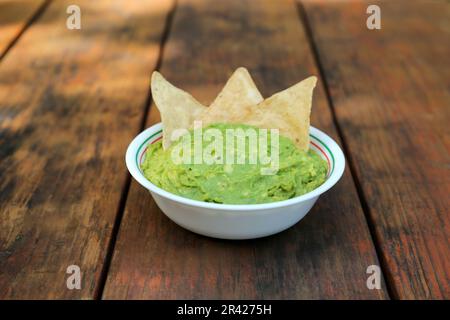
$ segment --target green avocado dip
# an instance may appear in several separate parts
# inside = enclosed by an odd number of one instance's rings
[[[215,157],[215,163],[195,163],[195,160],[186,162],[175,161],[173,154],[188,155],[185,151],[179,152],[182,143],[187,142],[194,149],[195,129],[190,131],[175,142],[165,151],[160,140],[148,147],[141,168],[145,177],[158,187],[177,195],[192,199],[208,202],[227,204],[255,204],[272,202],[284,200],[305,194],[320,186],[326,180],[327,170],[327,163],[313,151],[306,152],[299,149],[290,139],[280,135],[277,144],[278,157],[277,168],[273,174],[262,174],[262,169],[270,165],[258,158],[255,163],[248,160],[264,147],[267,155],[272,155],[272,132],[268,131],[265,145],[258,144],[256,150],[250,147],[249,137],[244,138],[246,143],[244,149],[245,163],[231,163],[225,160],[225,146],[230,150],[230,145],[224,142],[222,154],[218,148],[211,148],[211,144],[219,139],[208,139],[200,133],[203,138],[198,145]],[[226,138],[228,129],[252,129],[259,130],[258,128],[237,124],[214,124],[202,129],[204,133],[209,129],[216,129],[214,133],[221,133]],[[237,152],[238,143],[236,138],[233,149]],[[190,160],[194,157],[192,151]]]

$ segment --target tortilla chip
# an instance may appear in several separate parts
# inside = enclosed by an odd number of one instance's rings
[[[201,118],[203,122],[203,126],[213,123],[226,123],[235,122],[235,117],[240,117],[248,112],[250,107],[263,101],[263,97],[257,88],[246,68],[240,67],[234,71],[222,90]]]
[[[152,97],[161,115],[161,119],[163,126],[163,148],[167,149],[170,145],[178,137],[171,137],[175,130],[180,129],[188,129],[192,128],[194,121],[200,117],[200,114],[204,112],[206,108],[188,93],[174,86],[165,79],[159,72],[155,71],[152,75],[151,83]]]
[[[302,150],[308,151],[309,145],[309,136],[310,118],[313,90],[316,84],[317,80],[316,76],[311,76],[291,87],[275,94],[265,100],[252,109],[252,112],[246,115],[245,119],[240,118],[241,123],[252,125],[262,128],[278,128],[280,134],[292,139],[295,144]]]
[[[213,123],[233,123],[253,125],[257,127],[270,129],[274,128],[279,129],[279,133],[289,138],[302,150],[308,151],[309,145],[309,136],[310,118],[313,90],[318,79],[314,76],[310,77],[289,88],[275,94],[264,100],[255,85],[246,68],[238,68],[229,79],[219,95],[208,108],[202,105],[188,93],[172,85],[159,73],[155,71],[152,76],[152,93],[154,101],[160,112],[163,125],[163,145],[164,149],[168,148],[173,141],[172,136],[176,129],[193,129],[194,120],[201,120],[203,127]]]

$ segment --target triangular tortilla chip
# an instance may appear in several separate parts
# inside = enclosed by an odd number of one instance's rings
[[[301,149],[306,151],[309,147],[309,136],[310,118],[313,90],[318,80],[314,75],[285,90],[279,92],[264,100],[255,85],[248,72],[245,68],[238,68],[229,79],[221,92],[209,108],[202,105],[189,94],[166,81],[160,73],[154,72],[152,76],[152,92],[153,98],[161,114],[164,134],[162,146],[166,149],[171,143],[172,133],[178,129],[193,129],[194,120],[202,120],[203,127],[213,123],[236,123],[253,125],[257,127],[270,129],[277,128],[280,134],[290,138]]]
[[[191,129],[195,120],[199,118],[201,113],[207,109],[188,93],[174,86],[165,79],[159,72],[155,71],[152,75],[151,84],[152,97],[161,115],[161,120],[163,124],[163,148],[167,149],[173,141],[172,135],[176,129]]]
[[[257,88],[246,68],[240,67],[233,73],[217,97],[202,116],[203,126],[213,123],[225,123],[236,122],[233,120],[240,117],[248,112],[248,108],[263,101],[263,97]]]
[[[309,146],[309,136],[310,118],[313,90],[316,84],[317,80],[316,76],[311,76],[291,87],[275,94],[265,100],[252,109],[253,111],[246,115],[246,118],[241,120],[241,123],[252,125],[262,128],[278,128],[280,134],[292,139],[295,144],[302,150],[308,150]]]

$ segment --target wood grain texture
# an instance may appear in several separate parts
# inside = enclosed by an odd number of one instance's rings
[[[382,30],[369,31],[365,24],[367,3],[361,2],[344,3],[308,1],[305,5],[313,36],[329,87],[337,118],[351,154],[351,159],[366,200],[370,216],[388,271],[387,278],[392,284],[395,297],[405,299],[450,299],[450,152],[450,59],[450,4],[446,1],[398,1],[370,2],[381,6]]]
[[[127,144],[140,129],[149,90],[149,76],[158,59],[160,42],[167,14],[172,6],[171,1],[87,1],[76,1],[82,12],[81,30],[66,30],[66,8],[73,1],[54,1],[39,20],[28,30],[0,65],[0,298],[93,298],[97,292],[107,249],[127,175],[123,159]],[[66,286],[66,268],[73,263],[81,268],[81,290],[68,290]]]
[[[0,0],[0,58],[8,47],[21,32],[38,9],[43,5],[45,1],[27,0]]]
[[[133,181],[130,190],[103,298],[107,299],[218,298],[248,299],[291,298],[359,298],[378,299],[387,297],[385,290],[368,290],[366,286],[366,267],[378,263],[351,177],[347,170],[342,180],[334,189],[323,196],[304,220],[281,234],[256,240],[242,241],[226,241],[199,236],[181,228],[164,216],[146,190]],[[179,1],[170,35],[164,51],[161,73],[176,85],[191,92],[203,103],[210,103],[233,70],[240,65],[248,67],[261,91],[266,96],[293,84],[312,74],[318,74],[293,1],[232,1],[209,3],[205,1]],[[322,87],[320,84],[315,93],[312,123],[337,138]],[[160,121],[158,110],[152,105],[147,125]]]

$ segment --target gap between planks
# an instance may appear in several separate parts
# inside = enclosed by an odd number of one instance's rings
[[[0,52],[0,63],[3,59],[14,46],[25,32],[33,23],[39,19],[39,18],[45,11],[51,2],[53,0],[45,0],[31,16],[25,23],[18,33],[17,33],[11,41],[5,48],[3,52]]]
[[[94,294],[94,300],[101,300],[102,298],[113,256],[118,235],[120,230],[120,226],[123,218],[131,183],[131,177],[129,173],[127,173],[127,177],[122,188],[122,191],[111,235],[102,269],[100,276],[97,290]],[[163,34],[160,41],[157,61],[154,70],[159,70],[162,64],[165,45],[170,34],[174,15],[177,8],[177,0],[174,0],[171,8],[168,12],[164,24]],[[151,90],[149,83],[147,98],[145,104],[143,113],[137,134],[144,130],[152,102]]]
[[[388,295],[390,299],[398,300],[399,296],[393,284],[394,282],[387,263],[382,255],[380,246],[381,242],[378,238],[375,229],[374,222],[369,212],[370,208],[369,207],[360,182],[355,170],[354,161],[349,150],[347,142],[344,136],[339,122],[337,118],[333,102],[324,70],[320,60],[320,56],[314,41],[312,30],[305,10],[302,2],[299,0],[296,3],[299,19],[304,27],[307,39],[313,55],[314,60],[319,72],[324,88],[325,95],[329,106],[333,122],[336,128],[337,133],[342,143],[343,150],[357,193],[368,227],[370,233],[377,257],[380,263],[380,267],[385,278],[385,283]]]

